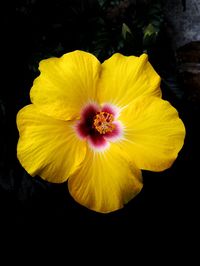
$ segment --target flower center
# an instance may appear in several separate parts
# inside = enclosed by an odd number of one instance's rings
[[[100,112],[94,116],[93,125],[93,126],[100,134],[104,134],[108,132],[112,132],[115,128],[115,126],[112,122],[114,121],[114,115],[106,112],[101,111],[103,112]]]

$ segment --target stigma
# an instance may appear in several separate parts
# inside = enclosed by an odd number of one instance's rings
[[[93,124],[93,128],[94,128],[101,134],[106,134],[107,132],[111,132],[115,129],[115,125],[113,124],[114,118],[113,114],[111,114],[107,112],[101,111],[103,112],[100,112],[94,116]]]

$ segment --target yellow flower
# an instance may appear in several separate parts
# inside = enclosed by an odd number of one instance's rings
[[[75,51],[63,55],[61,58],[52,58],[41,61],[39,67],[41,74],[35,80],[30,92],[31,104],[20,110],[17,116],[17,124],[20,136],[17,148],[18,159],[29,174],[33,176],[37,175],[50,182],[60,183],[68,180],[69,192],[76,201],[90,209],[105,213],[117,210],[139,193],[142,188],[142,180],[141,169],[156,171],[161,171],[170,167],[175,159],[183,145],[185,134],[185,128],[176,111],[168,102],[161,99],[160,78],[148,61],[146,53],[139,57],[133,56],[124,56],[117,53],[101,64],[94,55],[81,51]]]

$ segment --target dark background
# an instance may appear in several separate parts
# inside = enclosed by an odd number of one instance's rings
[[[2,70],[0,100],[0,126],[1,130],[0,147],[0,208],[1,232],[6,234],[6,238],[12,243],[10,247],[15,246],[22,238],[25,244],[35,238],[39,246],[48,236],[52,241],[52,246],[58,245],[51,239],[59,236],[63,239],[66,247],[70,241],[71,247],[75,249],[86,245],[85,241],[91,243],[88,247],[91,253],[91,248],[103,241],[103,245],[97,252],[98,256],[110,254],[110,250],[113,245],[117,248],[113,256],[118,256],[122,249],[126,250],[126,256],[130,257],[129,248],[137,247],[136,257],[139,249],[145,258],[149,256],[156,257],[158,253],[166,259],[173,253],[177,258],[187,255],[183,251],[188,245],[189,239],[195,237],[196,233],[195,227],[196,223],[198,190],[197,182],[198,178],[199,150],[199,104],[198,85],[193,92],[193,77],[188,71],[180,71],[185,61],[200,62],[199,45],[187,46],[177,50],[172,49],[169,27],[166,16],[162,11],[162,1],[96,1],[86,0],[62,1],[16,0],[18,1],[2,4],[2,37],[1,66]],[[171,102],[177,109],[185,124],[187,133],[184,147],[181,151],[178,158],[170,169],[159,173],[143,171],[144,187],[141,193],[121,210],[106,215],[93,212],[81,206],[72,199],[67,190],[67,184],[51,184],[42,180],[38,177],[34,178],[28,175],[18,162],[16,155],[16,148],[18,137],[18,132],[16,126],[16,114],[24,106],[30,102],[29,93],[33,80],[38,74],[37,68],[39,60],[52,56],[58,56],[76,49],[80,49],[88,51],[94,54],[102,61],[109,57],[113,52],[120,52],[127,55],[138,55],[145,51],[149,53],[149,59],[162,78],[162,85],[163,97]],[[167,248],[162,247],[168,243]]]

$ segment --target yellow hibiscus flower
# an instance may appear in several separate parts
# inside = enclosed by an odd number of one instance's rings
[[[161,99],[160,78],[148,61],[147,55],[143,53],[140,57],[132,56],[124,56],[117,53],[101,64],[96,57],[89,53],[81,51],[76,51],[65,54],[59,58],[49,58],[40,62],[39,69],[41,73],[35,80],[30,92],[31,104],[20,110],[17,116],[17,124],[20,135],[17,148],[18,159],[29,174],[33,176],[37,175],[50,182],[60,183],[68,180],[69,192],[76,201],[90,209],[105,213],[117,210],[139,193],[142,188],[142,179],[141,170],[161,171],[170,167],[176,158],[183,145],[185,134],[185,128],[175,108],[171,106],[169,102]]]

